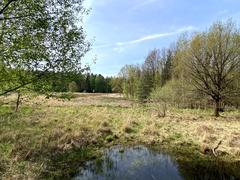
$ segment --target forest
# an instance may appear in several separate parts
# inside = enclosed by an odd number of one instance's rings
[[[96,74],[85,73],[85,74],[78,73],[70,74],[72,73],[68,74],[57,74],[53,76],[58,77],[62,77],[60,78],[55,78],[54,82],[49,82],[47,91],[50,92],[76,92],[95,93],[112,93],[112,89],[111,84],[112,78],[105,77],[100,74],[96,75]],[[34,89],[35,91],[38,89]]]
[[[177,107],[188,108],[205,108],[214,107],[216,116],[219,116],[219,111],[223,111],[225,107],[238,108],[240,101],[240,62],[239,58],[240,50],[240,30],[233,22],[229,21],[227,23],[219,22],[213,24],[207,31],[194,33],[193,35],[183,34],[176,43],[171,44],[170,48],[160,49],[155,49],[149,52],[143,64],[137,65],[127,65],[122,68],[119,74],[119,79],[115,79],[115,84],[121,83],[121,90],[127,97],[143,101],[147,99],[154,101],[166,103]]]

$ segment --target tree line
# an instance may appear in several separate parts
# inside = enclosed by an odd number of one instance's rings
[[[205,31],[201,32],[196,32],[191,35],[184,34],[174,43],[168,48],[162,49],[155,49],[149,52],[143,64],[137,65],[125,65],[120,71],[117,82],[114,86],[121,86],[120,90],[129,98],[136,99],[143,102],[147,100],[167,103],[181,107],[189,107],[193,108],[200,107],[208,107],[214,105],[215,112],[215,116],[219,116],[219,113],[225,105],[238,107],[240,104],[240,29],[235,23],[230,20],[226,22],[217,22]]]
[[[77,92],[96,93],[112,93],[112,89],[111,82],[112,78],[108,77],[105,78],[103,75],[99,74],[93,74],[88,73],[84,74],[75,74],[72,76],[67,76],[65,81],[62,80],[58,82],[55,82],[51,83],[51,91],[58,92]]]
[[[104,77],[100,74],[97,75],[88,73],[91,67],[83,64],[82,60],[84,56],[91,48],[91,43],[87,38],[82,22],[84,16],[88,14],[89,10],[83,7],[83,0],[66,0],[63,2],[55,0],[4,0],[0,2],[0,49],[1,53],[0,60],[0,96],[8,94],[12,92],[19,92],[23,90],[29,90],[47,94],[50,92],[90,92],[107,93],[112,92],[111,84],[112,78]]]

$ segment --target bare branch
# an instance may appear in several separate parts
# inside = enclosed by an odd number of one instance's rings
[[[4,13],[4,12],[8,7],[8,6],[14,2],[18,1],[16,0],[9,0],[7,4],[0,10],[0,15]]]

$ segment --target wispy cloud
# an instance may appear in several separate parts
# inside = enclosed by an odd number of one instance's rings
[[[159,3],[159,0],[141,0],[140,2],[136,4],[133,8],[133,11],[135,8],[135,10],[145,6],[149,5],[158,1]]]
[[[189,31],[196,30],[196,28],[192,26],[188,26],[188,27],[181,28],[175,31],[171,32],[163,33],[159,33],[145,36],[134,40],[122,42],[117,42],[116,45],[118,46],[122,46],[127,45],[136,44],[151,40],[156,39],[157,39],[165,37],[174,35],[184,32]]]
[[[94,46],[93,48],[96,49],[100,49],[105,48],[112,47],[116,44],[106,43],[104,44],[99,44]]]
[[[186,27],[177,29],[177,30],[172,32],[160,33],[149,35],[144,36],[140,38],[134,40],[121,42],[113,43],[105,43],[96,45],[93,47],[95,50],[100,49],[105,49],[109,48],[113,50],[114,52],[119,53],[123,53],[129,45],[137,44],[152,40],[157,39],[158,39],[170,36],[179,34],[185,32],[190,31],[197,30],[197,28],[192,26],[188,26]]]

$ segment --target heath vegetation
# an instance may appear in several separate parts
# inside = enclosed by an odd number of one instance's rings
[[[50,178],[71,177],[86,160],[97,158],[101,153],[104,148],[119,144],[126,145],[143,144],[157,148],[161,148],[174,153],[178,158],[187,160],[198,159],[208,159],[213,161],[217,158],[220,161],[229,162],[235,162],[239,161],[240,155],[240,132],[239,110],[230,110],[223,113],[221,117],[217,118],[211,115],[211,110],[194,109],[196,110],[168,107],[165,117],[159,117],[154,104],[143,105],[123,98],[117,94],[74,94],[75,98],[68,100],[63,100],[54,98],[46,99],[42,96],[33,96],[30,101],[24,96],[18,113],[14,113],[15,102],[7,98],[4,101],[9,103],[1,106],[1,125],[0,130],[1,178]],[[212,150],[217,147],[214,155]],[[221,143],[218,148],[219,141]]]

